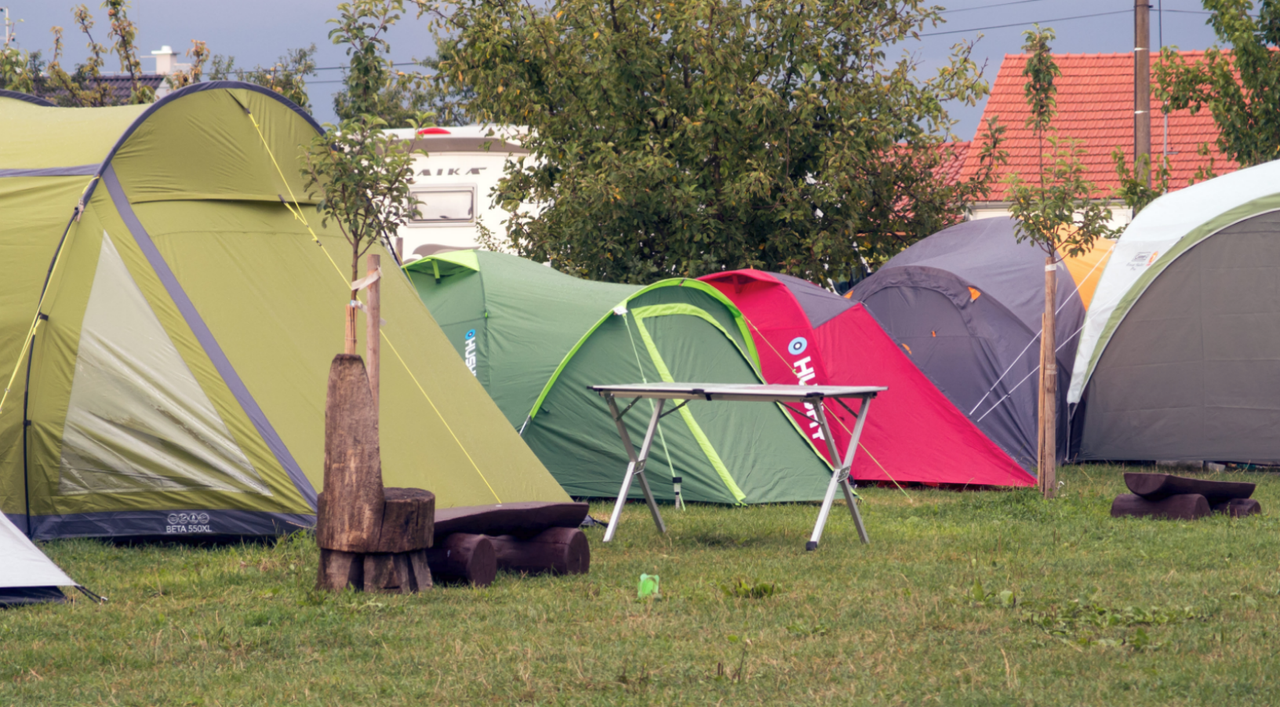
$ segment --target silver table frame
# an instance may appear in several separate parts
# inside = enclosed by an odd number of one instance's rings
[[[732,385],[728,384],[669,383],[659,384],[597,385],[590,388],[605,399],[629,458],[629,462],[603,541],[610,542],[617,531],[621,514],[633,481],[638,480],[658,531],[665,534],[666,528],[644,472],[654,436],[661,418],[677,410],[693,399],[782,403],[801,402],[812,404],[826,442],[831,460],[841,460],[832,476],[810,539],[806,544],[806,550],[816,550],[833,505],[837,488],[842,491],[862,543],[869,544],[869,539],[858,507],[850,472],[872,399],[887,387],[872,386]],[[828,398],[839,401],[848,398],[860,399],[862,403],[848,447],[842,457],[837,449],[824,409],[823,401]],[[622,417],[641,399],[655,400],[647,430],[637,453]],[[618,397],[633,398],[632,403],[620,411],[616,401]],[[684,401],[664,413],[663,408],[667,400]]]

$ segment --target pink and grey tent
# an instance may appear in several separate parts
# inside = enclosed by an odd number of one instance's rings
[[[905,352],[887,335],[864,306],[791,276],[741,269],[700,278],[727,296],[744,314],[756,340],[763,376],[769,384],[872,385],[889,387],[871,403],[852,472],[855,479],[908,483],[1008,486],[1031,486],[1035,479],[977,428],[912,362]],[[845,450],[855,423],[856,403],[848,408],[829,400],[825,408],[837,449]],[[820,450],[827,451],[813,410],[792,408],[792,414]]]
[[[961,223],[921,240],[893,258],[852,290],[850,298],[863,303],[913,360],[981,430],[1030,471],[1036,464],[1038,440],[1038,372],[1041,319],[1044,308],[1045,252],[1028,242],[1017,243],[1013,218],[992,218]],[[1057,264],[1057,306],[1056,333],[1058,368],[1058,458],[1063,458],[1067,450],[1067,419],[1065,402],[1077,340],[1085,311],[1067,264]]]

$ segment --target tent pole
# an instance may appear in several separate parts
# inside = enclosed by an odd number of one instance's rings
[[[24,387],[22,425],[23,480],[24,492],[25,531],[28,538],[32,537],[30,498],[29,492],[28,451],[28,430],[31,422],[28,417],[30,377],[36,342],[36,335],[32,334],[30,347],[28,353],[26,373]],[[38,318],[47,319],[47,315],[40,314]]]

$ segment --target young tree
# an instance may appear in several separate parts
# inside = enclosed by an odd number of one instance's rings
[[[1095,240],[1115,233],[1110,227],[1111,209],[1095,198],[1098,189],[1084,177],[1083,150],[1076,141],[1059,137],[1052,124],[1056,111],[1056,88],[1053,81],[1061,74],[1052,56],[1050,45],[1055,36],[1053,30],[1037,26],[1026,32],[1023,50],[1028,56],[1022,75],[1026,80],[1024,93],[1030,112],[1024,124],[1036,134],[1039,158],[1038,173],[1033,181],[1026,181],[1016,174],[1010,176],[1010,210],[1018,222],[1015,231],[1019,242],[1029,240],[1046,252],[1045,285],[1045,309],[1042,322],[1040,372],[1040,445],[1038,468],[1039,485],[1046,499],[1055,494],[1057,375],[1055,337],[1056,265],[1064,255],[1080,255],[1091,249]]]
[[[386,38],[387,32],[400,18],[404,10],[403,0],[355,0],[338,5],[339,17],[328,22],[337,26],[328,33],[334,44],[345,44],[349,63],[344,79],[345,86],[334,98],[334,109],[341,121],[365,116],[378,116],[391,127],[406,127],[426,111],[431,99],[427,77],[421,73],[396,70],[390,55],[390,46]]]
[[[1256,17],[1251,15],[1255,5],[1249,0],[1203,0],[1204,7],[1212,13],[1208,21],[1220,41],[1232,47],[1229,51],[1214,47],[1206,50],[1202,61],[1188,62],[1173,48],[1166,46],[1154,71],[1157,81],[1156,96],[1164,100],[1164,112],[1187,109],[1193,114],[1208,106],[1218,129],[1217,148],[1243,168],[1280,158],[1280,51],[1280,6],[1270,0],[1258,4]]]
[[[391,251],[390,240],[402,225],[414,216],[418,203],[409,190],[412,180],[412,153],[401,143],[385,131],[386,122],[378,118],[344,120],[340,126],[326,125],[326,133],[315,137],[306,154],[304,176],[312,197],[319,196],[319,208],[325,225],[331,221],[337,226],[351,246],[351,282],[358,280],[360,259],[376,244],[381,242]],[[356,309],[348,306],[345,353],[356,353]],[[352,289],[350,301],[357,302],[358,290]]]
[[[754,267],[778,270],[819,281],[845,278],[864,259],[876,264],[916,240],[958,220],[990,176],[950,185],[937,175],[948,155],[941,146],[953,123],[942,106],[950,99],[972,104],[988,92],[966,46],[957,45],[949,63],[929,79],[916,78],[922,67],[909,56],[891,61],[886,49],[941,21],[937,11],[914,0],[899,3],[783,0],[776,2],[633,0],[563,0],[549,5],[515,0],[463,0],[441,5],[422,0],[419,7],[430,16],[441,47],[437,77],[445,90],[475,92],[465,109],[474,121],[529,126],[524,143],[533,156],[508,172],[498,191],[497,200],[512,212],[521,201],[544,205],[537,215],[511,214],[504,243],[521,254],[594,279],[645,283],[662,276],[695,276],[727,268]]]
[[[231,79],[255,84],[277,92],[297,105],[309,114],[312,110],[305,84],[306,77],[315,75],[315,43],[306,48],[290,49],[270,67],[256,66],[251,69],[236,68],[234,56],[217,55],[213,57],[208,77],[211,81]]]
[[[388,65],[380,56],[390,48],[382,34],[397,20],[402,0],[359,0],[337,6],[341,18],[329,21],[339,26],[329,34],[336,43],[346,42],[351,64],[345,75],[344,102],[353,113],[343,116],[339,126],[325,125],[326,133],[314,138],[305,155],[304,179],[313,197],[320,195],[319,206],[324,223],[334,222],[351,246],[351,282],[358,280],[360,259],[379,241],[392,251],[390,240],[404,223],[415,216],[418,202],[409,189],[412,182],[412,153],[407,146],[386,132],[391,121],[381,113],[391,111],[396,122],[416,128],[426,116],[404,113],[404,106],[389,101],[385,89],[396,81],[387,77]],[[347,315],[345,353],[355,354],[357,290],[353,284]]]

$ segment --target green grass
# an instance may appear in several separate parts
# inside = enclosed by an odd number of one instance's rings
[[[305,533],[273,545],[198,548],[163,546],[117,547],[90,541],[50,542],[43,547],[70,575],[111,600],[0,611],[0,705],[230,705],[295,703],[324,705],[691,704],[1193,705],[1278,704],[1280,555],[1277,515],[1280,479],[1264,474],[1231,474],[1230,479],[1256,481],[1265,516],[1180,522],[1109,518],[1110,499],[1124,490],[1118,467],[1064,468],[1061,498],[1045,503],[1031,492],[863,491],[871,546],[860,546],[846,511],[836,508],[817,553],[802,550],[818,509],[813,506],[663,508],[670,533],[658,536],[643,505],[629,505],[617,540],[606,546],[593,528],[591,573],[569,578],[502,576],[489,589],[439,588],[413,597],[313,592],[317,550]],[[662,600],[638,602],[635,591],[640,573],[660,574]],[[610,512],[602,503],[591,509],[598,518]]]

